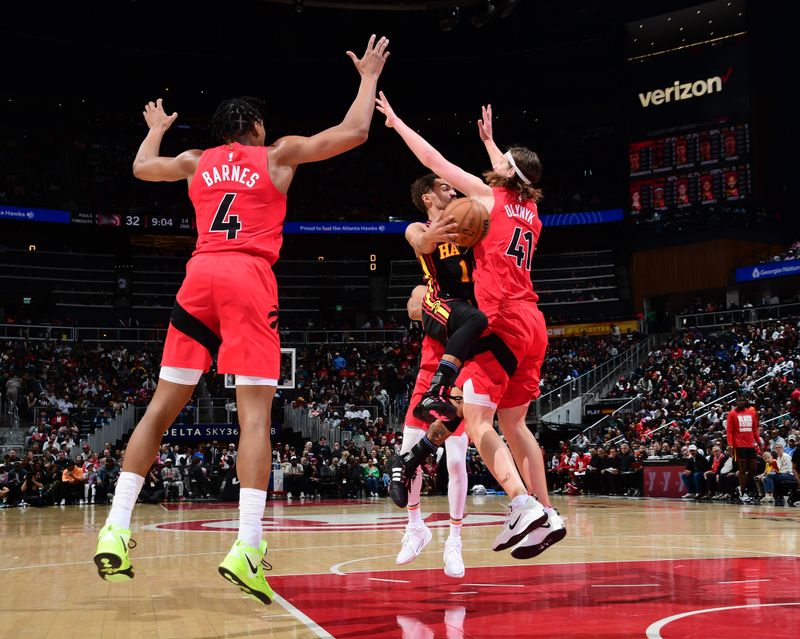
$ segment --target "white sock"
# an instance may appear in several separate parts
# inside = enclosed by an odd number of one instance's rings
[[[515,509],[523,506],[527,503],[530,498],[530,496],[526,494],[522,494],[515,497],[511,500],[510,505]]]
[[[262,520],[264,513],[267,495],[266,491],[253,488],[241,488],[239,502],[239,526],[238,539],[253,548],[259,548],[262,537]]]
[[[414,525],[422,525],[421,510],[421,506],[418,501],[416,506],[412,508],[411,507],[407,507],[408,516],[409,520],[409,524]]]
[[[113,524],[124,529],[129,529],[132,511],[135,505],[144,482],[144,477],[131,472],[123,471],[119,476],[114,493],[111,509],[106,520],[106,525]]]
[[[466,453],[468,445],[468,439],[466,435],[456,437],[450,436],[445,443],[445,448],[447,456],[447,465],[449,477],[448,484],[448,492],[449,512],[451,520],[450,531],[450,536],[460,536],[461,524],[453,526],[452,521],[461,521],[464,515],[465,503],[468,490],[468,477],[466,467]]]

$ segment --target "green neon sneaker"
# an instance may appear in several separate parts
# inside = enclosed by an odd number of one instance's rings
[[[251,598],[265,604],[271,604],[274,594],[264,576],[264,567],[272,568],[264,559],[267,549],[267,543],[264,539],[258,549],[252,547],[237,539],[228,554],[219,566],[218,571],[223,577],[236,585]]]
[[[112,524],[106,524],[98,534],[97,548],[94,557],[94,562],[97,567],[99,576],[107,581],[115,583],[129,581],[135,576],[128,554],[128,549],[136,547],[136,542],[130,539],[131,531]]]

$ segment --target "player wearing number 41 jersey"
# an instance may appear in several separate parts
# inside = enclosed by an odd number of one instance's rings
[[[269,432],[271,405],[279,377],[278,294],[272,267],[280,252],[287,191],[299,164],[325,160],[365,143],[374,108],[376,84],[388,54],[388,39],[371,36],[363,57],[347,52],[362,77],[358,94],[341,123],[311,137],[287,136],[266,147],[265,114],[260,102],[249,97],[224,101],[215,112],[211,125],[219,146],[204,151],[190,150],[175,157],[159,156],[161,138],[178,116],[165,113],[160,99],[145,106],[144,115],[149,130],[134,160],[134,176],[145,181],[187,181],[197,218],[198,240],[176,300],[167,336],[158,386],[145,414],[131,436],[106,524],[100,532],[94,560],[101,578],[111,582],[129,581],[134,575],[128,552],[132,511],[164,432],[189,400],[198,381],[216,356],[219,372],[235,374],[240,437],[237,470],[240,486],[238,538],[218,568],[219,573],[253,599],[268,605],[274,596],[262,573],[267,542],[262,540],[262,522],[271,458]]]
[[[530,277],[533,253],[542,227],[535,204],[542,194],[536,186],[541,173],[539,157],[525,147],[514,147],[504,154],[494,144],[491,129],[491,108],[484,109],[479,128],[492,163],[492,170],[484,174],[486,182],[451,163],[395,114],[382,91],[376,107],[386,116],[386,125],[395,129],[410,149],[425,166],[460,192],[480,202],[490,213],[489,233],[473,248],[475,258],[474,289],[479,309],[488,317],[488,332],[481,340],[484,344],[464,366],[456,383],[463,390],[463,411],[466,430],[487,466],[511,500],[506,523],[494,541],[493,550],[499,551],[513,546],[512,556],[520,559],[534,557],[566,535],[565,523],[549,504],[541,449],[525,423],[528,404],[539,394],[539,376],[547,345],[546,327]],[[508,446],[493,428],[495,412]]]

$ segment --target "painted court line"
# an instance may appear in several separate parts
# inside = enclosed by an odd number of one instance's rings
[[[313,632],[316,637],[323,639],[335,639],[335,637],[329,633],[310,618],[278,594],[275,592],[273,599],[282,606],[306,626],[309,630]]]
[[[406,580],[391,579],[377,578],[369,578],[369,580],[376,581],[384,582],[399,583],[410,583],[410,581]]]
[[[464,595],[479,594],[478,591],[459,591],[457,592],[453,592],[450,594],[455,595]]]
[[[591,584],[591,587],[605,588],[616,587],[657,587],[663,584],[654,584]]]
[[[468,586],[479,587],[513,587],[522,588],[525,586],[522,584],[492,584],[470,583],[466,583],[462,585]]]
[[[720,584],[736,584],[745,583],[766,582],[771,580],[769,579],[753,579],[751,580],[747,580],[727,581],[723,581],[717,582]]]
[[[660,631],[663,627],[672,622],[678,620],[691,616],[709,613],[742,609],[783,606],[800,606],[800,602],[787,602],[783,603],[756,604],[731,606],[694,610],[670,616],[659,620],[650,625],[646,630],[646,639],[663,639]]]

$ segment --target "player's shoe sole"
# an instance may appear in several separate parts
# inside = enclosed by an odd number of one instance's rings
[[[506,522],[494,542],[492,549],[497,552],[501,551],[516,545],[531,532],[547,522],[548,516],[539,502],[531,497],[525,505],[514,509],[509,507],[510,511]]]
[[[567,530],[563,522],[560,517],[549,515],[548,522],[535,529],[520,542],[511,552],[511,556],[521,560],[530,559],[537,556],[556,543],[564,539],[567,534]]]
[[[135,541],[130,540],[130,530],[121,528],[113,524],[107,524],[101,530],[98,536],[97,548],[93,560],[97,568],[99,577],[112,583],[117,583],[129,581],[134,577],[133,567],[129,559],[128,551],[129,545],[135,548]]]
[[[453,420],[457,417],[457,408],[445,398],[438,395],[434,395],[426,393],[414,408],[413,415],[425,423],[430,424],[439,419],[445,422],[449,422]]]
[[[274,597],[274,593],[264,577],[262,561],[267,549],[267,542],[262,540],[260,548],[249,547],[240,540],[237,540],[223,561],[218,567],[218,571],[221,576],[236,586],[244,593],[254,600],[266,605],[271,604]]]

